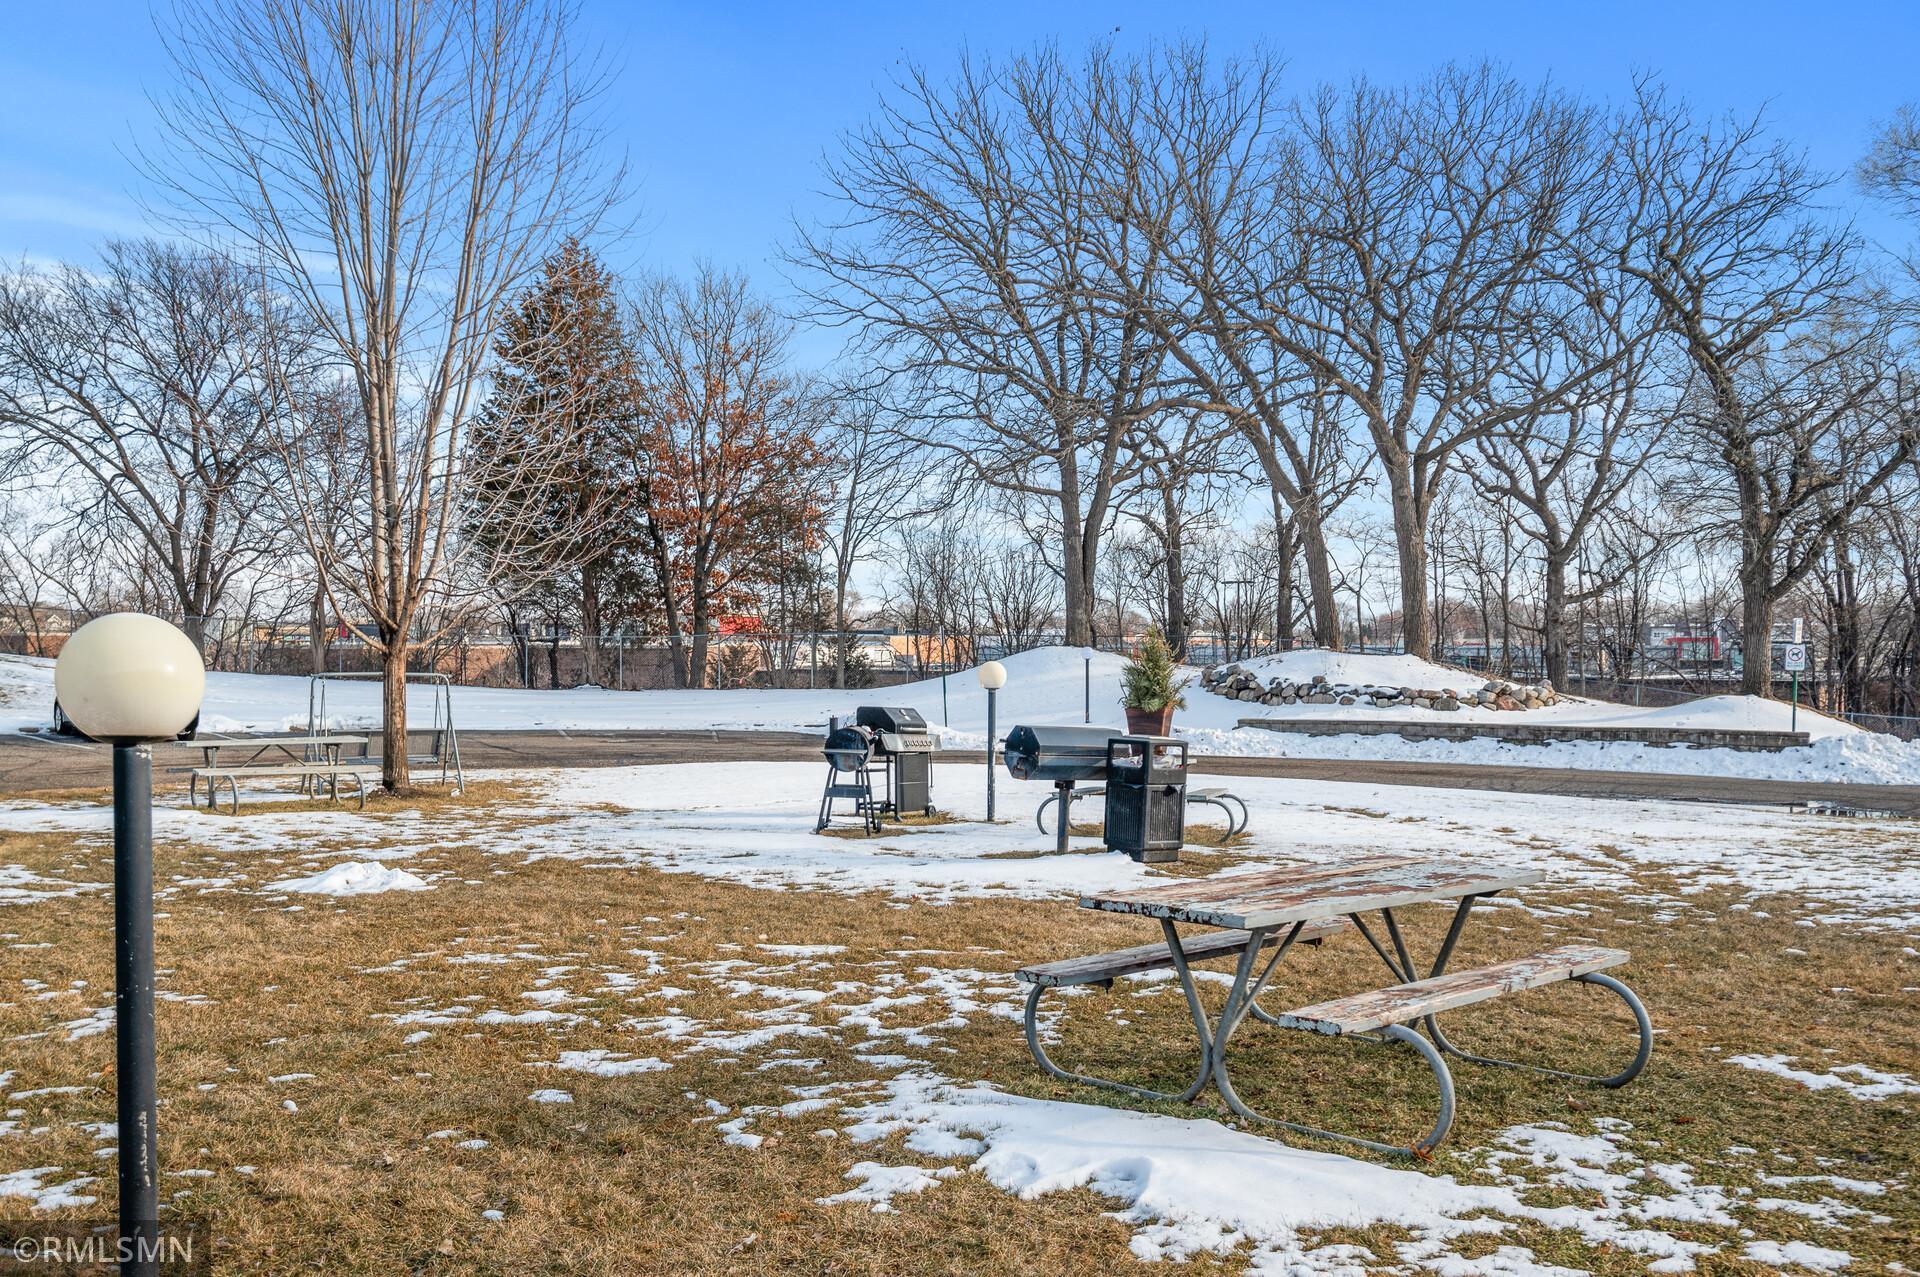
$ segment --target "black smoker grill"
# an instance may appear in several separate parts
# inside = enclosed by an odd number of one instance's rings
[[[835,799],[852,799],[854,812],[869,832],[878,832],[885,815],[934,814],[930,793],[930,768],[934,742],[923,717],[912,708],[867,706],[856,708],[854,724],[835,724],[822,747],[830,768],[816,826],[816,833],[831,823]]]
[[[1124,734],[1114,728],[1091,726],[1022,726],[1016,726],[1004,742],[1004,758],[1009,773],[1016,779],[1049,781],[1059,790],[1060,814],[1056,848],[1063,853],[1067,850],[1071,791],[1079,781],[1106,781],[1108,772],[1108,741]]]

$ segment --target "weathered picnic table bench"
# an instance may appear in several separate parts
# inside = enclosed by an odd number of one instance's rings
[[[189,768],[189,805],[197,805],[199,785],[205,784],[207,809],[216,810],[218,786],[224,782],[229,792],[232,811],[237,814],[239,803],[238,784],[241,779],[264,778],[299,778],[303,794],[315,785],[324,787],[331,801],[338,802],[341,780],[351,780],[360,808],[364,810],[366,791],[365,776],[378,766],[363,755],[369,738],[363,735],[321,734],[243,737],[203,737],[179,744],[202,752],[202,766]],[[222,751],[252,750],[240,762],[220,765],[219,756]],[[353,746],[362,748],[362,757],[343,759],[344,749]]]
[[[1026,967],[1016,977],[1030,986],[1024,1017],[1028,1044],[1038,1064],[1055,1076],[1151,1098],[1192,1102],[1211,1083],[1231,1110],[1246,1118],[1385,1151],[1424,1155],[1445,1138],[1454,1118],[1454,1086],[1445,1056],[1618,1087],[1638,1076],[1650,1058],[1653,1032],[1645,1009],[1629,987],[1603,972],[1628,961],[1627,952],[1593,945],[1568,945],[1470,970],[1449,972],[1446,967],[1476,901],[1542,879],[1540,871],[1407,856],[1375,856],[1334,864],[1230,874],[1081,897],[1081,907],[1153,917],[1161,923],[1163,943]],[[1439,1086],[1439,1116],[1429,1134],[1409,1145],[1391,1145],[1267,1116],[1248,1107],[1235,1092],[1227,1067],[1227,1044],[1249,1015],[1273,1026],[1325,1035],[1404,1043],[1425,1059]],[[1177,973],[1200,1047],[1201,1063],[1195,1081],[1180,1093],[1158,1092],[1062,1069],[1047,1056],[1036,1016],[1046,989],[1111,984],[1114,979],[1169,967]],[[1438,1015],[1509,994],[1568,981],[1597,986],[1620,996],[1635,1019],[1639,1040],[1633,1060],[1619,1073],[1603,1076],[1574,1073],[1474,1054],[1454,1046],[1438,1025]],[[1364,938],[1397,979],[1395,984],[1273,1015],[1258,1002],[1284,956],[1297,943],[1319,943],[1351,930]],[[1424,978],[1419,975],[1394,910],[1444,899],[1458,901],[1450,926]],[[1196,988],[1191,963],[1229,957],[1237,961],[1223,1010],[1210,1022]],[[1212,933],[1181,935],[1177,922],[1220,929]],[[1378,912],[1385,942],[1362,915]],[[1271,956],[1255,977],[1259,957],[1271,948]],[[1426,1037],[1407,1026],[1419,1023]]]

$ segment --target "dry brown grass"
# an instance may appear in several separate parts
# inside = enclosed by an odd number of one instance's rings
[[[793,1073],[758,1071],[769,1053],[692,1053],[618,1026],[628,1016],[661,1014],[660,985],[685,989],[671,1004],[710,1026],[744,1028],[764,1005],[687,971],[760,942],[844,944],[831,970],[792,976],[799,985],[922,965],[998,969],[1143,941],[1143,924],[1049,903],[978,901],[936,906],[820,892],[756,890],[692,876],[512,861],[457,843],[407,863],[438,878],[433,892],[303,902],[298,912],[253,891],[174,887],[162,900],[157,942],[164,992],[194,1000],[160,1003],[163,1167],[216,1173],[163,1181],[176,1215],[206,1222],[219,1240],[218,1272],[273,1274],[813,1274],[870,1277],[1038,1273],[1074,1277],[1138,1271],[1109,1203],[1082,1191],[1020,1201],[967,1174],[878,1215],[859,1205],[821,1206],[856,1159],[900,1160],[901,1148],[814,1137],[832,1113],[759,1119],[760,1149],[725,1145],[686,1092],[738,1106],[787,1102]],[[1556,919],[1502,907],[1469,931],[1462,962],[1594,934],[1635,950],[1628,973],[1662,1028],[1653,1067],[1634,1087],[1610,1093],[1506,1071],[1459,1069],[1461,1119],[1434,1170],[1479,1177],[1474,1150],[1510,1124],[1617,1117],[1713,1182],[1753,1187],[1757,1171],[1793,1166],[1905,1185],[1871,1205],[1894,1220],[1844,1233],[1785,1213],[1765,1217],[1765,1236],[1845,1247],[1859,1272],[1913,1257],[1920,1142],[1912,1097],[1871,1104],[1802,1089],[1721,1062],[1743,1050],[1915,1070],[1914,959],[1890,936],[1784,926],[1792,901],[1735,913],[1725,892],[1691,898],[1703,926],[1654,925],[1649,908],[1566,892],[1550,898],[1588,916]],[[111,1212],[112,1166],[77,1122],[112,1119],[112,1035],[69,1040],[55,1027],[111,1000],[110,901],[93,893],[0,910],[0,1067],[17,1073],[7,1089],[88,1088],[14,1102],[31,1131],[0,1138],[0,1169],[56,1165],[100,1176],[90,1217]],[[1248,1099],[1318,1124],[1400,1138],[1423,1131],[1431,1101],[1425,1071],[1404,1054],[1248,1028],[1236,1080]],[[1125,1077],[1184,1082],[1190,1061],[1178,997],[1133,998],[1126,988],[1077,999],[1059,1058]],[[1542,1060],[1595,1065],[1594,1035],[1612,1011],[1569,1015],[1582,993],[1565,989],[1492,1004],[1458,1036]],[[937,1068],[1040,1097],[1126,1103],[1048,1079],[1029,1062],[1016,1024],[980,1015],[941,1037]],[[435,1025],[413,1046],[386,1016],[460,1001],[517,1012],[541,970],[559,965],[588,1022],[571,1027]],[[102,883],[111,877],[107,848],[66,835],[0,834],[0,862]],[[1609,1274],[1644,1272],[1646,1260],[1527,1224],[1482,1245],[1524,1243],[1542,1259]],[[1289,959],[1284,996],[1304,1001],[1354,988],[1357,939]],[[602,1047],[672,1059],[671,1070],[609,1079],[530,1067],[562,1050]],[[876,1076],[838,1037],[793,1042],[824,1062],[804,1082]],[[177,845],[160,849],[159,879],[209,877],[244,860]],[[512,791],[472,785],[462,801],[482,808],[479,830],[519,823]],[[1756,1274],[1727,1228],[1668,1228],[1729,1245],[1703,1271]],[[598,971],[642,972],[636,948],[656,951],[668,969],[625,990],[596,990]],[[525,945],[541,960],[463,966],[446,958]],[[1429,952],[1445,914],[1431,909],[1411,917],[1414,946]],[[1394,1229],[1329,1233],[1390,1257]],[[935,1005],[899,1009],[889,1023],[924,1024],[945,1014]],[[573,1105],[529,1104],[527,1093],[545,1085],[570,1090]],[[476,1150],[426,1136],[447,1127],[489,1142]],[[1191,1263],[1182,1275],[1241,1269],[1232,1258]],[[448,798],[430,792],[401,805],[444,813]],[[1223,864],[1230,850],[1198,855],[1185,867]],[[1759,1157],[1728,1158],[1729,1144],[1759,1148]],[[1123,999],[1130,1026],[1102,1013]],[[239,816],[298,805],[258,803]]]

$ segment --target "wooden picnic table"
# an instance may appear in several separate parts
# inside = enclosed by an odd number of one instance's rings
[[[1476,902],[1504,891],[1531,885],[1545,878],[1540,870],[1438,857],[1397,854],[1167,882],[1147,887],[1083,894],[1078,903],[1088,909],[1145,916],[1161,922],[1164,955],[1152,946],[1025,968],[1018,977],[1031,985],[1026,1018],[1030,1049],[1044,1068],[1058,1076],[1160,1099],[1195,1100],[1210,1084],[1234,1112],[1248,1118],[1384,1151],[1426,1153],[1443,1138],[1454,1117],[1453,1083],[1443,1055],[1618,1086],[1638,1075],[1650,1055],[1651,1029],[1644,1009],[1626,986],[1601,973],[1628,960],[1625,952],[1592,945],[1570,945],[1469,971],[1449,973],[1446,968]],[[1226,1046],[1249,1015],[1273,1026],[1405,1044],[1425,1058],[1440,1087],[1440,1118],[1427,1137],[1410,1145],[1390,1145],[1265,1116],[1248,1107],[1235,1092],[1227,1068]],[[1200,1075],[1183,1093],[1162,1093],[1065,1071],[1047,1058],[1034,1017],[1045,989],[1091,984],[1170,965],[1178,976],[1201,1049]],[[1625,1072],[1606,1077],[1570,1073],[1471,1054],[1449,1042],[1436,1021],[1440,1012],[1568,979],[1608,988],[1626,1000],[1640,1031],[1640,1050]],[[1258,1004],[1281,960],[1296,943],[1318,943],[1351,930],[1361,935],[1400,983],[1275,1016]],[[1453,919],[1424,976],[1418,971],[1395,911],[1413,906],[1454,901]],[[1191,962],[1222,957],[1238,958],[1223,1010],[1210,1021],[1192,975]],[[1182,936],[1176,923],[1218,929],[1212,933]],[[1415,1021],[1427,1028],[1425,1038],[1407,1026]],[[1365,919],[1379,914],[1379,934]]]

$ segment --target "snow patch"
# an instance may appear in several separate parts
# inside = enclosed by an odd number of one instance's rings
[[[1783,1054],[1768,1056],[1744,1054],[1727,1057],[1724,1062],[1787,1079],[1802,1084],[1812,1091],[1838,1089],[1857,1099],[1868,1101],[1884,1100],[1896,1095],[1920,1093],[1920,1084],[1910,1074],[1881,1072],[1859,1064],[1843,1064],[1823,1073],[1790,1067],[1797,1057]]]

